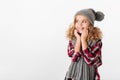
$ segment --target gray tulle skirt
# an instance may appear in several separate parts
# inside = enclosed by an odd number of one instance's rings
[[[64,80],[95,80],[95,70],[94,66],[90,66],[85,62],[83,58],[79,57],[77,61],[78,62],[71,62],[71,63],[67,72]]]

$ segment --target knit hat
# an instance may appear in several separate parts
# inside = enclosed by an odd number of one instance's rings
[[[96,11],[90,8],[89,9],[85,9],[78,11],[75,15],[75,16],[81,14],[87,17],[89,21],[93,26],[94,24],[95,19],[97,21],[102,21],[104,18],[104,14],[103,13],[99,11],[95,12]]]

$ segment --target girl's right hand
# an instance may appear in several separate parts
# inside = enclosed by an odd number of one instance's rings
[[[78,39],[80,39],[80,35],[78,33],[76,29],[75,28],[74,33],[75,37]]]

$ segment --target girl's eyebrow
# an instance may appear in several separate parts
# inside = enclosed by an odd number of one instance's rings
[[[86,19],[84,19],[84,21],[89,21]]]

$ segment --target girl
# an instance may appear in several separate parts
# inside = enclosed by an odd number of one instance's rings
[[[94,27],[94,21],[102,21],[104,18],[104,14],[101,12],[100,11],[96,12],[92,9],[84,9],[79,11],[75,14],[75,15],[73,24],[72,24],[68,30],[67,37],[69,38],[68,51],[68,56],[71,57],[72,62],[71,63],[67,72],[66,77],[65,75],[65,80],[100,80],[100,76],[98,72],[98,68],[102,63],[101,56],[102,40],[101,42],[102,37],[102,33],[98,27]]]

